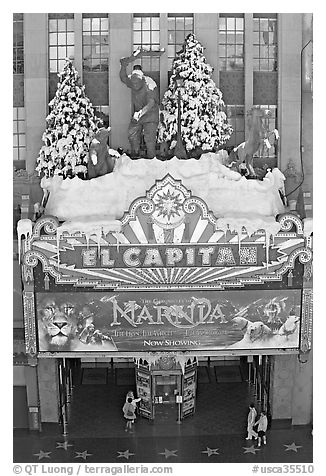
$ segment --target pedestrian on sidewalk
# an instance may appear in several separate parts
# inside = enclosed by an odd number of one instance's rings
[[[253,427],[254,427],[257,415],[257,411],[256,411],[254,403],[251,403],[249,406],[249,411],[247,421],[247,430],[248,434],[246,438],[246,440],[252,440],[253,436],[256,440],[258,436],[258,434],[254,431]]]
[[[125,431],[132,431],[132,425],[136,417],[135,412],[135,405],[132,404],[133,399],[130,397],[128,397],[126,402],[124,404],[122,409],[126,423]]]
[[[266,445],[266,433],[268,422],[267,418],[266,413],[265,411],[261,411],[259,420],[257,421],[258,427],[257,432],[258,430],[258,447],[260,447],[262,442]]]
[[[131,404],[134,406],[135,412],[136,413],[137,408],[137,404],[140,400],[141,402],[141,398],[135,398],[134,395],[133,391],[128,391],[127,395],[126,396],[126,403],[128,400],[128,398],[132,398],[132,400]],[[135,421],[131,422],[134,423],[134,422]]]
[[[128,392],[126,396],[126,402],[127,402],[129,397],[130,398],[132,399],[132,405],[134,405],[136,411],[137,405],[137,403],[142,399],[140,398],[135,398],[134,395],[133,391],[128,391]]]

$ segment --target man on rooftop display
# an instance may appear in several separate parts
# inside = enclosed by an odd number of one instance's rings
[[[133,114],[128,129],[128,137],[130,144],[132,157],[139,157],[142,132],[144,134],[144,138],[147,150],[147,158],[151,158],[155,157],[156,136],[159,119],[159,98],[157,85],[152,78],[145,76],[140,65],[135,65],[130,76],[127,73],[127,65],[136,60],[137,56],[134,54],[129,57],[120,58],[121,67],[120,68],[120,79],[126,86],[132,90],[132,102]]]

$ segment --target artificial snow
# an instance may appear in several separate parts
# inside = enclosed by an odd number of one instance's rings
[[[268,172],[262,181],[254,180],[248,180],[237,172],[231,170],[222,164],[222,154],[207,153],[202,155],[200,159],[179,160],[175,157],[168,161],[162,161],[155,159],[147,159],[131,160],[128,156],[124,155],[117,160],[115,168],[112,173],[86,181],[76,177],[64,180],[59,176],[41,179],[41,187],[50,193],[45,213],[56,216],[61,221],[72,220],[80,215],[81,210],[86,220],[95,216],[109,216],[113,219],[121,219],[123,215],[129,208],[132,201],[145,195],[158,179],[162,179],[168,174],[179,181],[196,196],[204,200],[209,208],[217,218],[225,218],[232,228],[245,226],[249,234],[260,228],[269,230],[273,235],[277,227],[274,216],[285,211],[278,191],[284,187],[284,176],[278,169]],[[220,220],[220,227],[225,228],[227,222]]]

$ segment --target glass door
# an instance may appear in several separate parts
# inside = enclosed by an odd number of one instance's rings
[[[174,404],[176,399],[176,395],[179,391],[178,384],[180,377],[179,375],[155,375],[155,385],[154,394],[157,400],[157,403],[170,404]]]
[[[175,422],[177,418],[177,411],[176,396],[181,394],[181,375],[175,374],[164,374],[160,375],[154,375],[153,377],[154,413],[155,419],[159,419],[167,423]]]

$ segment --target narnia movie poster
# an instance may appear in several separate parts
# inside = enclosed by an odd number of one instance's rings
[[[291,349],[299,347],[301,301],[301,290],[258,290],[238,291],[219,291],[123,292],[119,293],[107,292],[45,293],[37,294],[38,343],[40,352],[94,351],[109,352],[121,351],[150,352],[161,351],[249,349]]]

